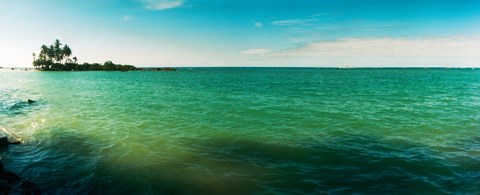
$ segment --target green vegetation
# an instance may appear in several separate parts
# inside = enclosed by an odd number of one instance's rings
[[[125,65],[115,64],[111,61],[107,61],[103,64],[95,63],[91,64],[89,63],[77,64],[78,60],[76,56],[71,58],[69,57],[72,56],[72,50],[67,44],[63,45],[58,39],[53,43],[55,44],[48,46],[42,44],[40,53],[37,59],[35,53],[33,53],[33,65],[36,69],[44,71],[121,71],[138,70],[135,66],[129,65]]]

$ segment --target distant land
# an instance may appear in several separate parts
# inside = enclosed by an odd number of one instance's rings
[[[42,45],[40,53],[37,55],[34,53],[32,54],[33,58],[33,65],[36,70],[45,71],[124,71],[139,70],[162,71],[174,71],[177,69],[171,68],[138,68],[132,65],[128,65],[116,64],[109,60],[103,63],[87,63],[79,64],[76,56],[70,58],[72,55],[72,49],[66,44],[62,44],[57,38],[52,45]],[[28,71],[28,68],[23,69]]]

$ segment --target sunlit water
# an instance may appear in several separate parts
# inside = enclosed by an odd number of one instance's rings
[[[44,192],[65,194],[78,193],[110,194],[147,193],[299,193],[435,193],[480,193],[480,70],[464,69],[287,69],[233,68],[229,69],[185,69],[175,72],[0,72],[0,127],[24,142],[24,145],[12,145],[1,151],[1,160],[7,169],[41,186]],[[23,104],[28,99],[38,100],[33,104]]]

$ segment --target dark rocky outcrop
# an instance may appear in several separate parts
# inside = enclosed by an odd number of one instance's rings
[[[12,190],[12,185],[13,185],[21,181],[21,178],[17,175],[13,173],[5,171],[3,165],[4,164],[0,162],[0,194],[9,194],[9,191]]]
[[[32,194],[33,195],[37,195],[41,194],[41,191],[39,187],[35,184],[29,181],[24,181],[20,186],[22,193],[23,194],[28,195]]]
[[[150,67],[148,68],[138,68],[138,70],[147,71],[165,71],[167,72],[176,71],[179,69],[168,67],[161,68],[155,67]]]
[[[9,194],[11,191],[14,194],[21,192],[21,194],[28,194],[37,195],[41,194],[41,189],[35,184],[30,181],[26,180],[24,180],[18,175],[14,173],[5,170],[2,162],[0,162],[0,195],[5,194]]]
[[[20,144],[20,142],[18,141],[9,141],[7,137],[0,137],[0,148],[6,147],[7,146],[11,144]]]
[[[11,184],[9,184],[5,181],[0,180],[0,194],[9,194],[9,193],[12,188],[10,185]]]
[[[5,172],[0,173],[0,180],[5,181],[9,184],[14,184],[21,181],[21,180],[20,176],[17,175],[11,172],[3,171]]]
[[[0,148],[5,147],[9,145],[9,142],[7,137],[0,137]]]

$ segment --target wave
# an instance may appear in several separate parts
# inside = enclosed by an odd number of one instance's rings
[[[21,136],[11,131],[6,128],[2,127],[0,127],[0,137],[2,137],[2,134],[8,137],[10,142],[18,142],[22,143],[24,142]]]

